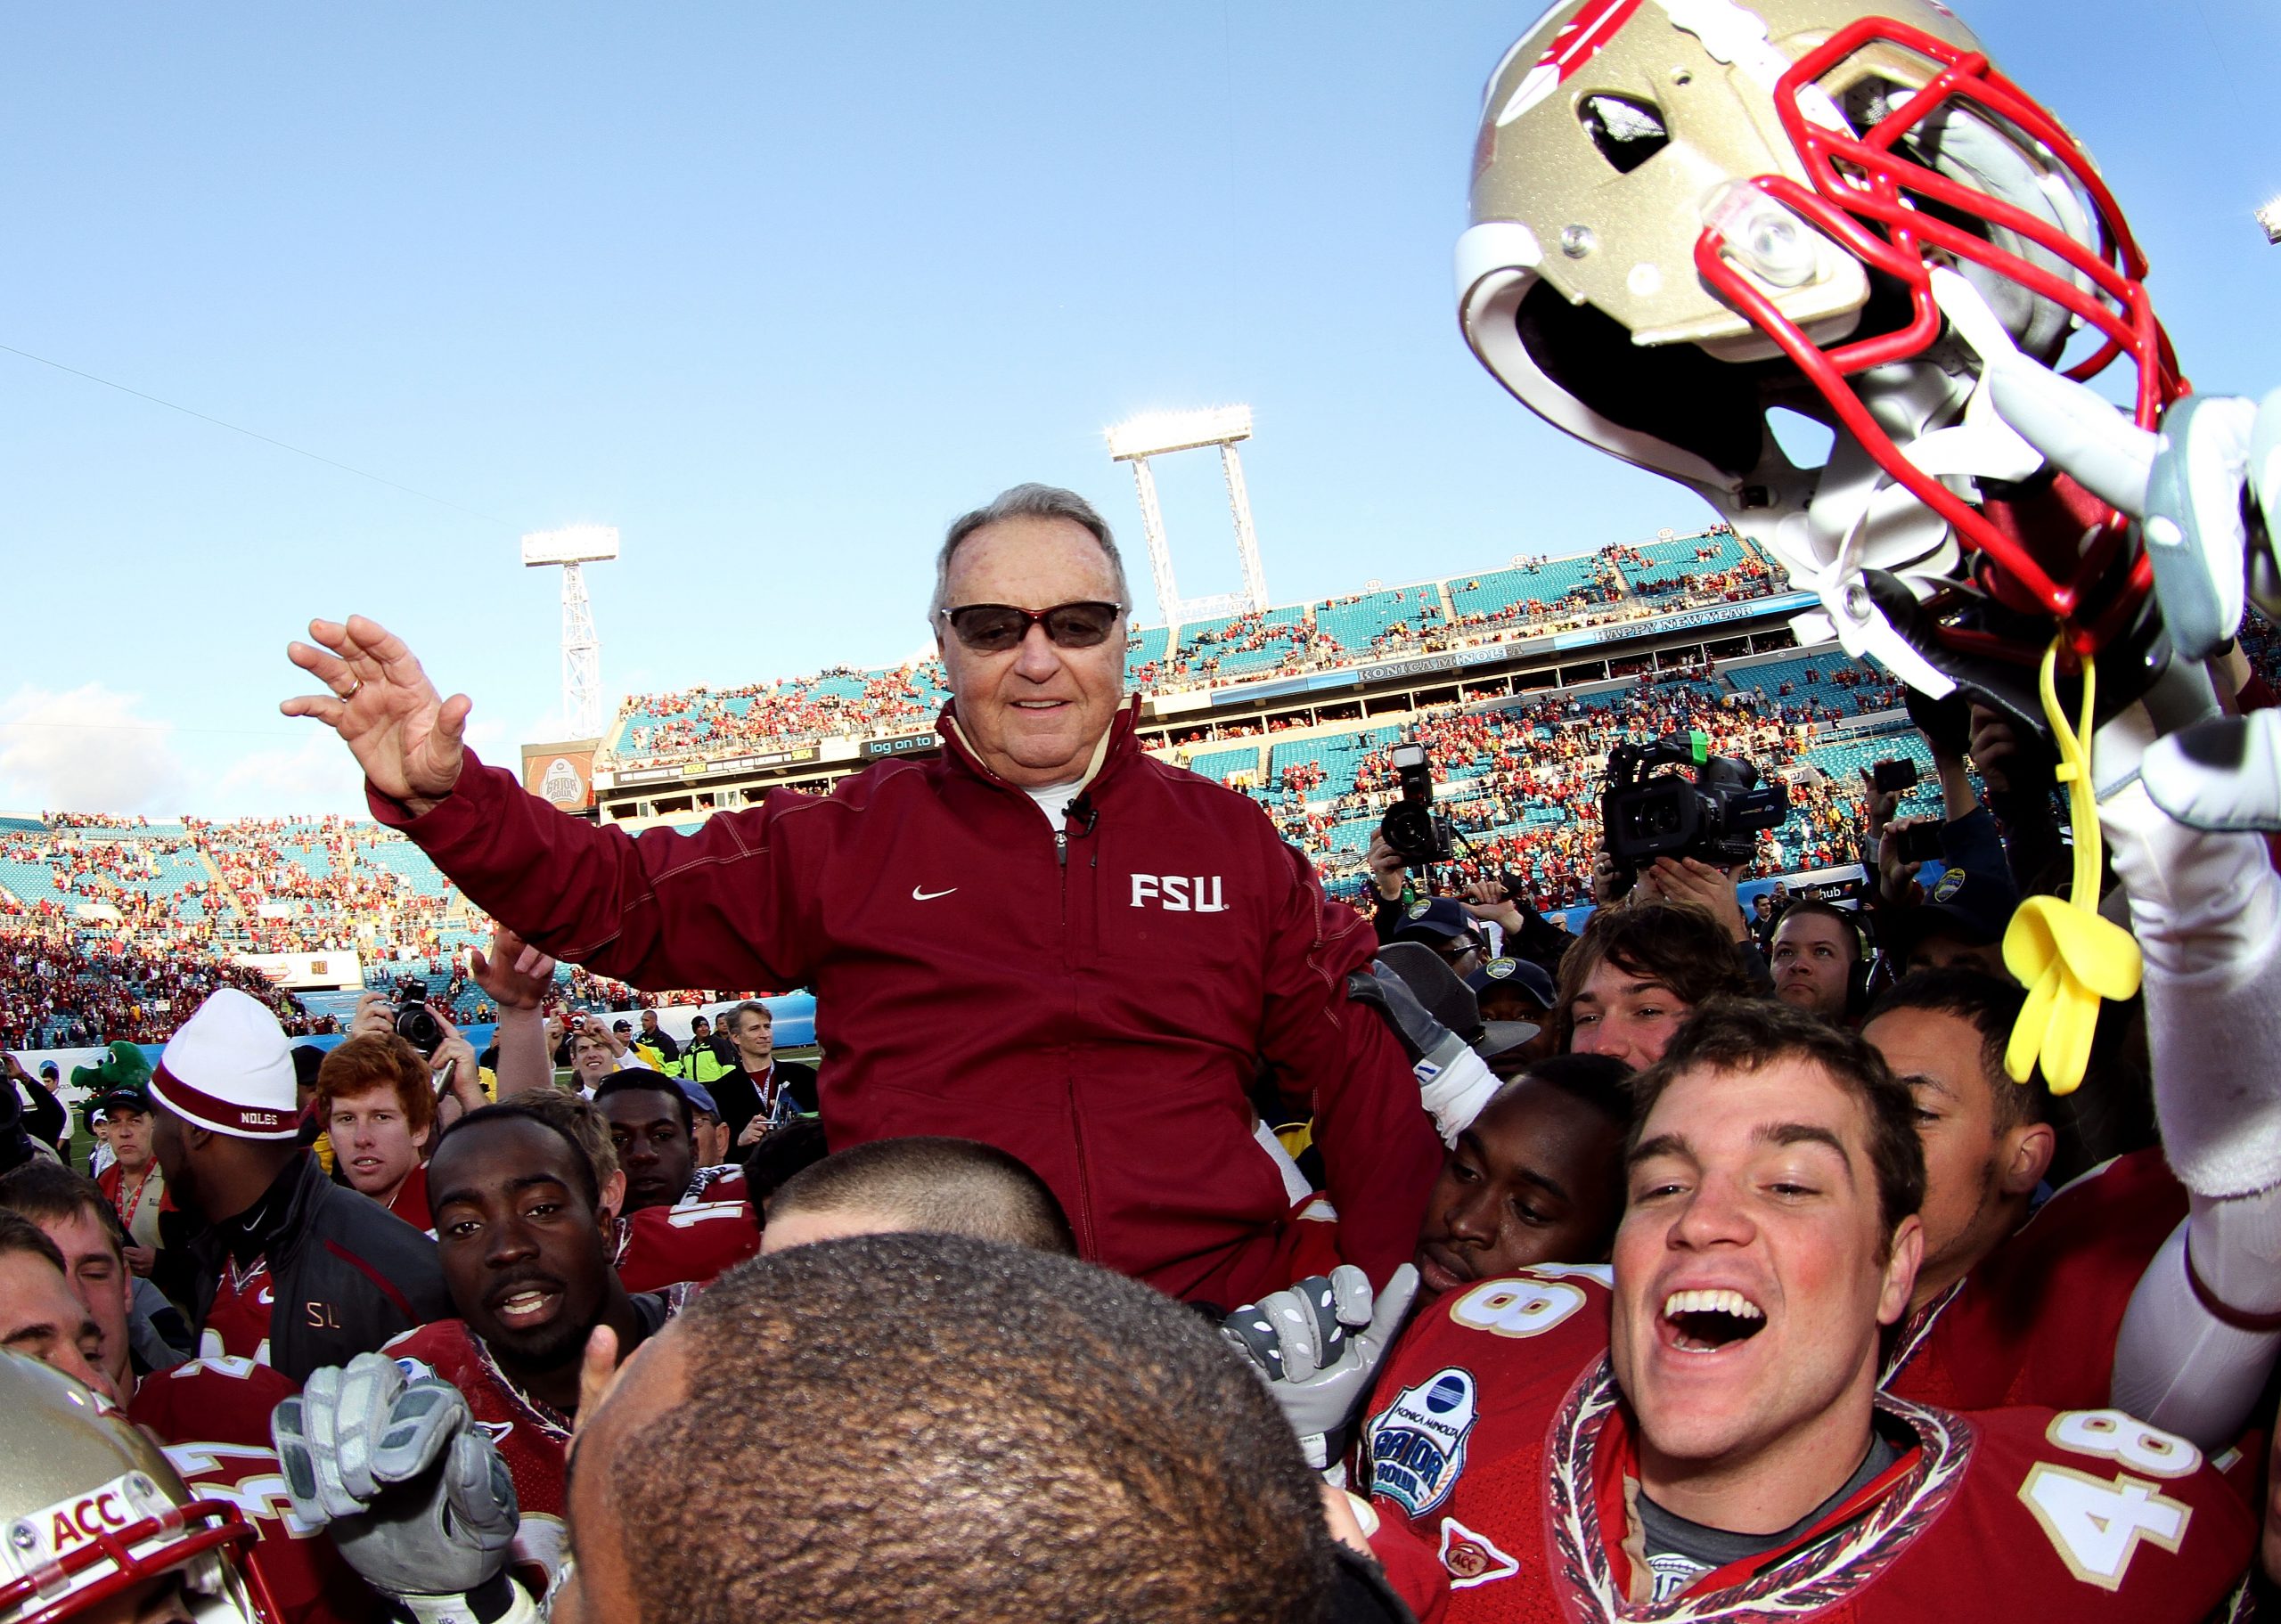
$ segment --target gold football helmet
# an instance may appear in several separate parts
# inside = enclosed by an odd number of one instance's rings
[[[1801,632],[1837,638],[1935,696],[1965,683],[2040,726],[2032,670],[2056,629],[2074,656],[2148,660],[2151,571],[2123,515],[2045,461],[2054,442],[1999,411],[1991,371],[2081,381],[2128,359],[2130,420],[2147,430],[2186,387],[2145,291],[2146,262],[2091,160],[2056,120],[1991,66],[1971,32],[1937,0],[1563,0],[1515,45],[1490,78],[1475,153],[1471,224],[1456,250],[1462,330],[1479,360],[1525,404],[1566,432],[1694,488],[1821,600]],[[1781,435],[1828,441],[1827,458],[1786,453]]]
[[[40,1624],[88,1618],[161,1578],[179,1575],[181,1605],[198,1624],[273,1624],[278,1615],[243,1557],[256,1533],[233,1505],[194,1498],[159,1449],[107,1402],[57,1370],[21,1356],[0,1351],[0,1624]]]

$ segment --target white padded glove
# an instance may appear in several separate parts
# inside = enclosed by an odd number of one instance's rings
[[[430,1376],[409,1383],[395,1361],[369,1351],[341,1366],[315,1371],[301,1395],[281,1402],[272,1417],[272,1432],[295,1513],[305,1521],[326,1526],[345,1559],[375,1588],[413,1604],[462,1597],[503,1577],[519,1520],[511,1475],[486,1434],[475,1425],[463,1396],[449,1383]]]
[[[1310,1465],[1320,1471],[1330,1465],[1336,1441],[1366,1400],[1378,1366],[1407,1316],[1419,1281],[1415,1266],[1404,1262],[1374,1298],[1368,1277],[1360,1268],[1342,1264],[1328,1277],[1312,1277],[1230,1313],[1222,1332],[1261,1375],[1298,1436]]]

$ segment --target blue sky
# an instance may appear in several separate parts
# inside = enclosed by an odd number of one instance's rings
[[[444,498],[413,496],[19,357],[0,353],[0,536],[17,635],[0,692],[0,806],[235,813],[356,807],[355,776],[330,735],[274,713],[298,683],[281,650],[312,614],[372,613],[409,638],[441,685],[475,696],[477,739],[497,760],[552,728],[558,691],[555,580],[516,563],[519,533],[585,519],[620,526],[626,556],[590,575],[612,693],[895,661],[921,645],[928,555],[946,518],[1019,478],[1084,490],[1137,544],[1138,508],[1099,430],[1135,411],[1247,400],[1259,424],[1246,462],[1270,586],[1281,601],[1648,534],[1706,517],[1693,497],[1562,439],[1502,396],[1456,337],[1449,281],[1481,79],[1537,8],[1448,0],[1431,6],[1172,4],[1152,7],[12,7],[0,12],[0,193],[10,250],[0,275],[0,340]],[[2281,383],[2275,298],[2281,264],[2248,217],[2281,179],[2261,75],[2281,58],[2281,12],[2255,0],[2180,0],[2164,6],[1987,0],[1964,8],[2002,67],[2056,108],[2102,162],[2154,259],[2156,301],[2201,388],[2252,392]],[[1159,465],[1184,592],[1236,584],[1215,465],[1198,457]]]

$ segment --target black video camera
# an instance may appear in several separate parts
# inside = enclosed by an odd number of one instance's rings
[[[445,1039],[442,1027],[427,1007],[429,990],[425,981],[415,979],[401,983],[397,991],[394,1026],[396,1032],[426,1058],[431,1058]]]
[[[1665,738],[1644,746],[1622,743],[1610,751],[1601,804],[1605,848],[1620,869],[1633,874],[1659,857],[1694,858],[1722,869],[1747,861],[1754,853],[1758,834],[1779,828],[1789,813],[1786,787],[1779,782],[1762,786],[1757,768],[1743,758],[1711,755],[1706,735],[1697,730],[1687,738]],[[1664,765],[1692,767],[1693,774],[1663,773],[1642,777],[1643,770]]]
[[[1412,868],[1423,869],[1432,864],[1451,862],[1454,854],[1452,828],[1448,817],[1433,811],[1434,794],[1427,751],[1421,744],[1405,743],[1394,746],[1390,755],[1400,782],[1400,796],[1386,811],[1378,829],[1383,840]]]

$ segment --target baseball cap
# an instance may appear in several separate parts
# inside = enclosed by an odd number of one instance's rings
[[[1522,1021],[1492,1021],[1484,1023],[1482,1036],[1471,1045],[1476,1054],[1485,1060],[1525,1044],[1538,1037],[1542,1030],[1541,1024]]]
[[[148,1114],[153,1110],[152,1102],[148,1093],[142,1089],[131,1088],[116,1088],[106,1091],[88,1102],[89,1111],[107,1114],[112,1111],[127,1110]]]
[[[1541,1028],[1529,1022],[1483,1022],[1471,987],[1454,975],[1447,962],[1426,943],[1393,941],[1379,948],[1378,962],[1395,972],[1436,1022],[1461,1037],[1484,1059],[1536,1038]]]
[[[711,1115],[717,1121],[722,1120],[722,1114],[714,1098],[707,1088],[692,1081],[676,1079],[679,1087],[694,1109]]]
[[[1500,957],[1488,960],[1465,979],[1468,986],[1479,999],[1496,988],[1508,988],[1522,992],[1541,1009],[1549,1012],[1558,1001],[1553,977],[1542,967],[1530,960],[1508,957]]]
[[[2009,880],[1952,867],[1942,874],[1924,903],[1897,914],[1884,932],[1888,951],[1902,959],[1927,936],[1946,935],[1976,947],[2001,942],[2018,900]]]
[[[1475,920],[1456,900],[1439,896],[1413,902],[1404,911],[1402,922],[1391,937],[1392,941],[1454,938],[1460,935],[1480,936]]]

